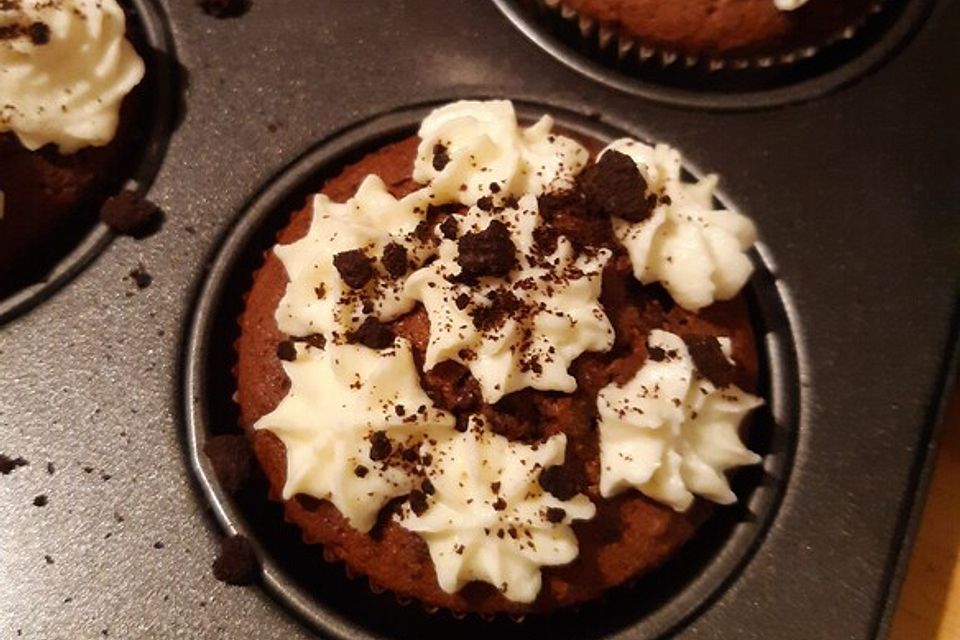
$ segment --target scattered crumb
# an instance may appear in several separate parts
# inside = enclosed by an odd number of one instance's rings
[[[7,475],[19,467],[26,466],[30,463],[22,457],[11,458],[3,454],[0,454],[0,474]]]
[[[159,208],[134,192],[130,191],[123,191],[105,201],[101,209],[100,220],[106,224],[116,233],[141,238],[156,230],[162,221],[162,214]]]
[[[217,18],[222,18],[239,17],[248,11],[252,4],[251,0],[195,0],[196,4],[206,13]]]
[[[148,287],[152,284],[153,280],[152,276],[147,272],[143,264],[139,264],[138,267],[130,271],[128,276],[135,284],[138,289],[142,290]]]
[[[252,452],[247,438],[242,435],[222,435],[210,438],[204,445],[204,452],[212,464],[216,475],[223,487],[230,493],[235,493],[250,477],[252,470]]]
[[[45,494],[41,494],[36,496],[33,501],[33,505],[37,507],[45,507],[48,503],[48,498]]]
[[[163,542],[161,541],[156,541],[153,545],[154,550],[155,549],[163,549],[165,546]]]

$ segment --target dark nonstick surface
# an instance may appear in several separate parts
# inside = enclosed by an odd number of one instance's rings
[[[337,130],[405,105],[470,96],[507,97],[600,116],[604,122],[679,146],[693,168],[720,171],[724,198],[758,221],[766,258],[783,288],[798,353],[801,409],[795,460],[781,505],[748,563],[677,632],[683,638],[872,638],[882,629],[935,435],[937,411],[954,355],[960,251],[960,127],[960,68],[956,54],[960,2],[942,0],[910,43],[874,72],[840,92],[806,103],[773,110],[726,113],[673,109],[611,90],[564,67],[515,29],[493,5],[469,0],[424,0],[386,3],[261,0],[241,19],[216,21],[185,0],[163,2],[182,72],[184,111],[149,195],[168,215],[162,231],[142,242],[119,238],[53,298],[0,327],[0,452],[31,462],[0,479],[0,638],[98,638],[284,638],[307,638],[316,635],[262,589],[226,587],[209,570],[221,531],[193,477],[186,445],[182,349],[206,269],[245,204],[284,168]],[[127,275],[141,263],[154,279],[140,291]],[[379,615],[373,599],[366,615]],[[32,504],[43,493],[46,507]]]

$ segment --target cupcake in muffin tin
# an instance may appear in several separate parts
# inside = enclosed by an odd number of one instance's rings
[[[370,154],[335,178],[292,219],[254,277],[240,321],[236,373],[241,422],[276,498],[307,540],[398,597],[461,613],[543,613],[595,599],[677,556],[717,505],[734,501],[725,472],[760,461],[739,440],[745,417],[763,401],[755,396],[758,354],[741,290],[752,270],[746,255],[756,233],[748,218],[713,206],[715,178],[686,182],[676,150],[624,138],[604,147],[595,140],[577,140],[556,131],[549,116],[524,129],[507,101],[453,103],[430,113],[417,135]]]

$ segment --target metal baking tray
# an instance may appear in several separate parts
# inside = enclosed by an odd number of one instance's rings
[[[929,2],[895,47],[835,88],[761,109],[688,109],[613,88],[553,58],[492,3],[446,0],[369,3],[257,0],[242,18],[215,20],[188,2],[134,0],[158,54],[150,64],[176,77],[155,99],[176,112],[172,127],[158,127],[156,171],[140,172],[167,218],[159,232],[144,240],[99,241],[72,278],[4,317],[0,337],[0,452],[31,462],[0,478],[0,638],[246,638],[503,636],[743,638],[875,638],[887,628],[935,447],[940,406],[956,361],[960,262],[960,129],[960,67],[954,58],[960,1]],[[762,334],[771,404],[765,473],[736,478],[747,500],[717,521],[681,565],[572,614],[525,622],[461,620],[402,606],[312,559],[255,483],[234,499],[222,493],[197,447],[206,436],[234,428],[229,402],[230,322],[253,257],[302,196],[342,163],[387,139],[407,133],[428,106],[458,97],[514,98],[526,114],[553,111],[565,126],[603,136],[623,132],[679,147],[693,173],[719,171],[722,200],[757,220],[762,240],[754,258],[760,268],[747,293]],[[263,585],[239,589],[215,581],[210,566],[224,529],[251,532],[266,562]],[[139,290],[129,273],[141,267],[152,275],[151,286]]]

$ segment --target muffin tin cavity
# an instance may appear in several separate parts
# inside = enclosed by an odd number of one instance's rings
[[[174,55],[174,46],[166,18],[152,0],[121,0],[127,19],[127,36],[145,63],[146,71],[144,78],[131,95],[137,100],[136,121],[125,135],[127,142],[120,161],[113,164],[122,169],[115,175],[107,177],[103,191],[110,194],[129,189],[149,199],[149,188],[161,165],[177,111],[179,70]],[[80,271],[110,244],[114,234],[105,224],[98,222],[99,201],[74,212],[72,221],[56,233],[47,234],[46,246],[32,257],[30,266],[0,286],[0,323],[7,321],[45,300]]]
[[[766,108],[809,100],[850,84],[887,61],[914,33],[930,10],[930,0],[883,0],[862,22],[837,35],[833,41],[816,49],[809,48],[748,60],[695,59],[667,51],[657,51],[630,43],[620,43],[615,33],[602,30],[594,20],[582,18],[564,5],[563,0],[493,0],[505,16],[532,41],[559,61],[589,78],[614,89],[671,105],[714,110],[734,110]]]
[[[302,543],[299,528],[285,523],[281,505],[268,500],[266,482],[258,475],[233,495],[222,486],[203,450],[212,436],[238,433],[232,371],[237,322],[253,274],[294,210],[341,168],[387,143],[410,135],[434,105],[419,105],[400,109],[343,130],[322,141],[284,169],[249,200],[212,259],[198,293],[183,352],[183,405],[187,454],[199,488],[226,534],[241,533],[251,540],[262,563],[264,586],[278,601],[326,636],[339,638],[466,637],[596,637],[653,638],[684,625],[732,582],[760,545],[775,516],[790,474],[800,416],[800,392],[797,356],[784,292],[760,250],[751,252],[757,270],[746,290],[761,358],[759,392],[768,402],[755,416],[746,444],[764,456],[764,465],[738,471],[731,483],[741,502],[719,511],[674,561],[629,586],[611,591],[604,600],[542,618],[457,621],[445,612],[427,613],[415,603],[400,603],[392,594],[372,594],[368,581],[348,578],[341,564],[324,562],[322,549]],[[553,106],[515,102],[520,118],[531,121],[545,112],[554,115],[560,128],[603,141],[624,136],[644,136]]]

